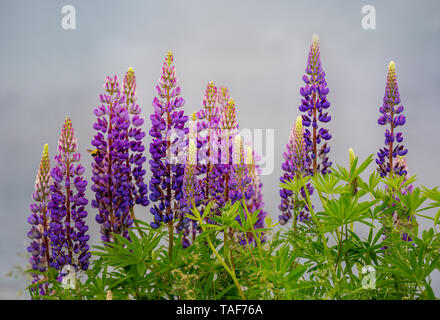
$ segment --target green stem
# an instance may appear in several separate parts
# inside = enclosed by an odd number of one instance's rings
[[[169,237],[169,256],[171,260],[173,248],[173,224],[171,219],[168,223]]]
[[[252,232],[256,242],[259,253],[260,258],[261,260],[263,259],[262,254],[260,242],[261,244],[261,242],[259,237],[257,237],[255,229],[253,224],[251,224]],[[247,217],[250,218],[250,215],[247,207],[245,203],[244,198],[242,198],[242,203],[244,208],[246,212]]]
[[[312,206],[308,189],[304,180],[304,178],[300,173],[299,177],[300,177],[303,184],[304,189],[306,197],[307,204],[309,208],[309,211],[311,215],[313,222],[317,225],[321,239],[323,243],[324,250],[327,256],[329,256],[329,251],[326,238],[324,232],[322,231],[322,227],[318,219],[317,219]],[[331,268],[330,268],[334,281],[335,281],[336,277],[335,271]]]
[[[230,275],[232,278],[243,300],[246,300],[246,298],[239,284],[234,271],[230,269],[221,257],[213,245],[209,236],[205,237],[207,238],[208,244],[211,249],[214,253],[225,269]]]

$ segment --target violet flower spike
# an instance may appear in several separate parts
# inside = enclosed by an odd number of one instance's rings
[[[229,183],[232,165],[233,151],[233,142],[235,137],[238,133],[238,126],[236,118],[236,108],[234,99],[229,98],[227,102],[223,105],[221,109],[219,139],[221,166],[224,182],[224,195],[220,204],[222,205],[229,200]],[[222,88],[222,96],[229,96],[226,88]]]
[[[290,135],[288,143],[286,146],[287,150],[282,154],[285,161],[282,165],[283,174],[280,178],[280,182],[284,183],[300,175],[304,176],[310,173],[311,159],[308,157],[307,146],[304,139],[303,117],[298,117]],[[304,201],[300,200],[305,198],[305,192],[303,188],[301,190],[301,196],[293,193],[291,190],[281,188],[280,192],[281,202],[279,208],[282,213],[279,217],[280,224],[285,225],[292,217],[294,212],[299,212],[296,218],[302,221],[308,218],[308,207],[303,205]],[[310,195],[313,193],[313,189],[310,184],[306,184]]]
[[[135,203],[146,207],[149,203],[147,194],[148,190],[147,184],[144,181],[145,169],[143,169],[143,165],[146,160],[146,156],[144,154],[145,148],[142,141],[146,134],[142,128],[144,120],[141,116],[141,110],[138,104],[136,104],[136,79],[133,68],[130,67],[124,77],[123,90],[126,98],[125,105],[130,114],[130,125],[127,134],[130,145],[129,156],[126,161],[127,167],[130,167],[130,171],[128,172],[129,180],[132,184],[132,193],[130,196]],[[133,206],[130,207],[130,212],[133,219],[135,218],[134,213]]]
[[[186,126],[188,119],[183,110],[178,111],[185,103],[184,99],[180,96],[181,90],[177,83],[175,68],[173,64],[173,54],[169,50],[163,64],[162,71],[159,83],[156,87],[157,95],[153,101],[154,112],[150,117],[152,125],[149,133],[152,138],[150,145],[150,151],[152,158],[149,162],[152,175],[149,185],[150,192],[149,197],[153,205],[150,210],[154,217],[154,221],[150,223],[153,228],[157,228],[163,223],[167,224],[170,232],[170,253],[172,249],[172,234],[174,227],[173,221],[178,218],[179,224],[183,223],[184,216],[180,208],[183,195],[183,183],[185,166],[172,160],[178,156],[179,151],[185,149],[188,142],[187,137],[189,130]]]
[[[87,215],[85,207],[88,203],[85,194],[87,183],[83,176],[85,169],[80,163],[81,155],[77,151],[77,142],[70,118],[66,117],[61,133],[58,148],[58,153],[55,157],[56,166],[51,171],[51,175],[53,182],[50,188],[50,200],[48,207],[50,214],[51,220],[49,224],[49,233],[52,259],[50,265],[57,270],[62,270],[63,266],[69,265],[75,268],[75,270],[85,270],[88,268],[90,255],[88,241],[90,237],[86,234],[88,227],[85,222]]]
[[[203,108],[197,114],[197,124],[198,144],[200,167],[200,174],[205,176],[202,180],[202,189],[205,197],[204,202],[205,205],[212,201],[216,204],[213,208],[215,211],[224,201],[224,192],[225,188],[222,176],[222,161],[220,129],[220,109],[217,102],[218,98],[218,91],[213,81],[207,85],[202,102]]]
[[[385,147],[380,149],[377,155],[376,163],[378,164],[378,171],[383,178],[388,175],[393,176],[394,174],[405,175],[406,171],[401,162],[395,160],[400,156],[405,156],[408,151],[402,144],[403,140],[402,132],[396,132],[397,127],[404,125],[406,121],[405,117],[402,113],[404,109],[403,105],[397,106],[401,103],[395,68],[395,64],[392,60],[388,66],[388,70],[385,94],[383,100],[383,104],[379,109],[381,115],[378,120],[378,124],[383,125],[389,125],[389,129],[386,129],[385,136]]]
[[[248,172],[248,168],[245,162],[244,153],[244,147],[243,140],[241,136],[237,134],[234,138],[233,153],[233,162],[231,170],[231,174],[229,184],[229,197],[232,203],[239,201],[244,198],[246,202],[250,199],[253,193],[253,189],[251,183],[251,179]]]
[[[49,214],[47,208],[50,197],[50,186],[52,183],[52,179],[50,175],[50,163],[48,149],[48,145],[45,143],[35,183],[35,188],[32,197],[34,201],[30,206],[31,213],[27,221],[31,226],[31,228],[27,235],[31,240],[30,246],[26,249],[31,255],[29,261],[33,270],[37,270],[45,273],[50,265],[50,252],[48,236]],[[41,280],[39,274],[32,274],[33,278],[33,283],[37,282]],[[39,285],[40,294],[45,294],[46,290],[45,285]]]
[[[302,97],[301,104],[298,109],[305,114],[302,116],[303,124],[306,128],[304,133],[304,137],[307,149],[307,152],[312,160],[312,162],[308,171],[313,175],[319,172],[323,174],[329,173],[332,162],[329,162],[328,154],[330,150],[327,141],[331,139],[328,129],[319,126],[319,123],[325,124],[329,122],[331,118],[327,111],[330,105],[327,99],[327,95],[329,91],[325,78],[325,73],[322,68],[320,57],[318,36],[314,34],[310,50],[306,70],[306,74],[302,77],[306,85],[299,90]],[[311,130],[307,129],[312,125]]]
[[[132,226],[133,220],[130,211],[134,204],[134,199],[130,196],[134,194],[130,173],[129,153],[130,143],[129,139],[130,115],[125,105],[126,101],[117,77],[107,77],[104,86],[105,93],[100,95],[100,101],[102,105],[94,110],[97,120],[92,127],[98,131],[91,143],[97,149],[92,164],[92,178],[93,184],[91,188],[96,197],[92,201],[91,206],[98,209],[98,213],[95,218],[100,225],[101,239],[106,242],[114,241],[112,234],[116,233],[129,239],[128,229]],[[137,147],[139,143],[136,138],[134,143]],[[143,199],[142,192],[139,199]]]
[[[259,210],[257,222],[254,226],[257,229],[264,228],[264,220],[267,215],[267,213],[264,209],[263,193],[262,190],[263,185],[260,179],[259,175],[261,170],[258,165],[255,161],[255,153],[253,149],[248,145],[246,156],[247,158],[246,163],[248,167],[248,175],[250,178],[250,183],[252,187],[252,193],[250,198],[246,202],[248,209],[252,213]],[[253,235],[247,238],[253,238]]]
[[[187,160],[185,166],[185,171],[183,181],[183,192],[182,203],[183,201],[182,209],[184,214],[191,213],[191,210],[196,208],[201,200],[201,187],[197,177],[197,151],[195,141],[191,139],[188,146]],[[190,224],[192,224],[192,237],[194,241],[197,231],[197,226],[195,222],[185,217],[177,227],[178,231],[183,231],[182,244],[184,248],[188,247],[191,243],[187,236],[190,232]]]

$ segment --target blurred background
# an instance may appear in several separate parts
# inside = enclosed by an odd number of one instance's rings
[[[417,174],[419,186],[436,187],[440,180],[438,161],[440,155],[438,137],[440,65],[438,61],[440,25],[440,1],[323,1],[310,0],[284,1],[229,0],[217,1],[112,1],[107,0],[25,1],[1,0],[0,5],[0,106],[0,299],[25,299],[27,294],[21,293],[29,281],[14,270],[26,267],[26,260],[21,255],[26,252],[29,208],[43,145],[48,142],[51,160],[55,153],[61,127],[66,114],[71,117],[85,165],[90,168],[91,158],[85,151],[93,137],[93,109],[97,106],[105,76],[118,74],[121,78],[130,65],[136,72],[138,102],[146,119],[144,130],[149,130],[149,116],[161,67],[167,50],[173,50],[178,79],[186,102],[184,108],[187,114],[200,109],[206,84],[212,80],[219,86],[227,86],[236,103],[240,128],[274,129],[274,172],[262,177],[266,207],[274,221],[278,219],[278,187],[282,157],[289,134],[299,111],[301,78],[304,73],[312,34],[317,33],[320,38],[322,63],[327,75],[331,120],[328,126],[332,135],[330,156],[333,163],[348,165],[348,148],[353,148],[361,160],[376,152],[384,142],[384,128],[377,125],[378,110],[383,98],[388,61],[395,60],[399,87],[407,121],[403,129],[410,174]],[[366,30],[361,27],[363,5],[374,5],[376,12],[376,30]],[[61,8],[68,4],[76,8],[76,30],[63,30]],[[98,228],[94,218],[96,213],[89,207],[89,222],[92,245],[98,242]],[[440,295],[440,276],[435,272],[433,282],[436,295]],[[151,215],[146,209],[137,211],[137,217],[149,220]],[[430,226],[430,222],[418,219],[423,228]],[[88,179],[91,174],[90,169],[85,174]],[[376,169],[372,164],[368,172]]]

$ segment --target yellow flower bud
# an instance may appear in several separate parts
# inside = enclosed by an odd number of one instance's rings
[[[352,166],[355,159],[355,154],[352,148],[349,148],[349,162],[350,170]]]

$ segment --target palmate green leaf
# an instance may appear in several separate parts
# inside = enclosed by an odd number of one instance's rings
[[[357,177],[363,172],[364,172],[369,165],[373,162],[373,159],[374,155],[372,154],[368,156],[366,160],[364,160],[358,168],[357,165],[357,156],[356,159],[356,165],[353,165],[351,171],[351,175],[352,179],[356,178]]]
[[[361,173],[365,171],[368,166],[370,165],[373,160],[374,155],[370,155],[367,159],[362,162],[359,167],[357,166],[358,162],[358,157],[355,157],[355,158],[350,169],[348,170],[343,167],[339,165],[337,165],[337,170],[334,171],[335,176],[342,180],[346,182],[351,182],[358,177]]]
[[[433,201],[427,206],[419,210],[419,212],[424,210],[428,210],[436,208],[440,208],[440,192],[438,189],[440,187],[436,187],[432,189],[428,189],[428,188],[422,186],[423,191],[423,195],[428,199]],[[438,209],[433,219],[435,225],[439,224],[440,220],[440,209]]]
[[[333,174],[340,179],[346,182],[349,182],[350,180],[350,173],[347,169],[342,166],[338,164],[336,165],[336,169],[333,170]]]
[[[318,174],[312,178],[314,188],[320,192],[322,193],[329,194],[339,194],[346,193],[350,192],[346,185],[340,184],[339,184],[341,180],[342,179],[332,172],[333,173],[322,175],[323,174]]]
[[[436,187],[432,189],[429,189],[423,186],[422,185],[423,192],[426,197],[431,200],[434,201],[434,206],[436,207],[440,206],[440,191],[437,189],[440,187]]]
[[[381,178],[381,180],[380,181],[384,183],[389,189],[387,190],[400,190],[405,188],[414,183],[417,179],[415,175],[412,176],[408,178],[408,177],[404,175],[400,176],[399,175],[395,175],[392,177]],[[407,179],[406,181],[404,180]]]
[[[403,195],[401,191],[398,192],[398,196],[400,201],[400,204],[403,205],[407,212],[413,213],[417,211],[420,211],[419,208],[424,202],[427,198],[422,194],[420,188],[414,188],[412,192],[405,195]]]
[[[370,223],[364,220],[370,216],[371,216],[371,207],[376,204],[378,200],[359,202],[357,196],[353,197],[348,194],[344,194],[338,199],[327,201],[324,207],[324,212],[319,212],[318,215],[321,220],[325,223],[323,227],[326,231],[332,231],[339,227],[350,223],[359,222],[363,223],[371,227],[375,227]]]
[[[280,183],[279,186],[284,189],[293,191],[295,193],[301,192],[300,191],[303,186],[303,182],[301,178],[302,177],[295,176],[293,180],[289,180],[284,183]],[[305,183],[307,184],[311,177],[310,176],[307,176],[303,177]]]
[[[368,188],[370,192],[374,192],[376,188],[380,182],[381,178],[378,172],[376,171],[375,171],[370,175],[368,184]]]

